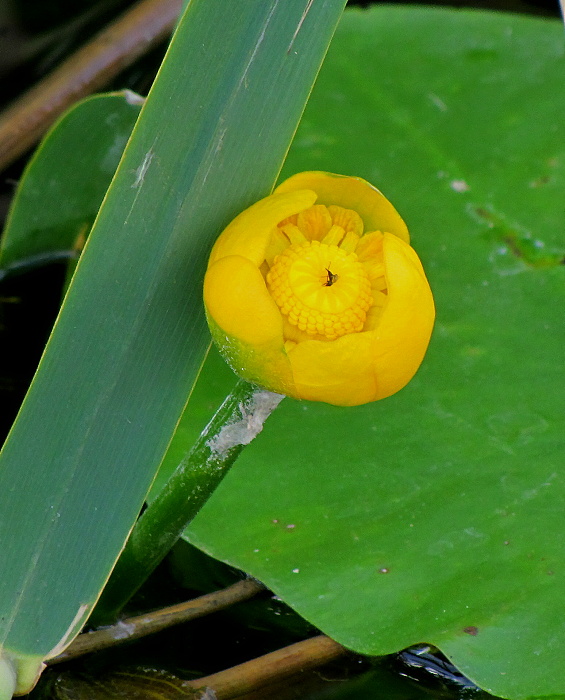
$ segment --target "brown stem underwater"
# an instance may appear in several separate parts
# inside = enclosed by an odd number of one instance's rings
[[[182,7],[182,0],[142,0],[106,28],[17,100],[0,116],[0,171],[37,142],[58,117],[76,101],[103,87],[120,72],[167,37],[172,30]]]
[[[265,589],[261,583],[253,579],[245,579],[219,591],[201,596],[195,599],[150,613],[129,618],[109,627],[79,635],[64,652],[48,661],[49,665],[68,661],[77,657],[140,638],[160,631],[168,627],[201,617],[249,599]]]

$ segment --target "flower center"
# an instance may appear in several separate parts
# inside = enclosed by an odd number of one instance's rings
[[[348,253],[336,245],[330,245],[314,240],[304,243],[295,243],[276,256],[267,275],[267,282],[270,293],[283,314],[291,324],[310,335],[320,335],[330,341],[347,334],[362,331],[367,313],[373,302],[370,282],[363,266],[353,252]]]

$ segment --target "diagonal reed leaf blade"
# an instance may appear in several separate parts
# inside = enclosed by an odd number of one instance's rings
[[[78,631],[98,596],[135,519],[198,373],[209,340],[201,304],[201,282],[208,252],[215,236],[236,212],[270,191],[280,168],[345,0],[248,0],[244,3],[227,3],[223,0],[194,0],[189,3],[100,212],[32,386],[0,458],[0,643],[11,657],[36,659],[54,654]],[[31,681],[21,678],[20,689]]]

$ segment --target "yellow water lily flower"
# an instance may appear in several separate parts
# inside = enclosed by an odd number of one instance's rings
[[[287,179],[271,194],[237,216],[220,235],[212,250],[204,284],[204,299],[209,325],[214,339],[227,361],[238,375],[269,390],[296,398],[347,406],[359,405],[390,396],[408,383],[420,365],[428,345],[435,317],[433,298],[419,258],[410,245],[407,227],[389,201],[374,187],[363,179],[320,172],[303,172]]]

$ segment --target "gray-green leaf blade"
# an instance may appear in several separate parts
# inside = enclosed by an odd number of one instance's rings
[[[1,643],[12,654],[48,655],[66,633],[74,634],[95,601],[131,527],[187,399],[209,342],[201,302],[201,282],[209,249],[218,232],[236,212],[271,190],[343,5],[343,0],[270,0],[228,6],[221,0],[194,0],[188,6],[152,92],[148,98],[84,252],[33,385],[3,451],[0,472],[0,535],[3,575],[0,581]]]

